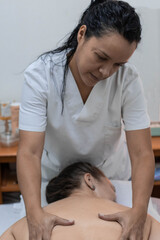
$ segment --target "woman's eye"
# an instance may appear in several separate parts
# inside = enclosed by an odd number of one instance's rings
[[[107,59],[100,56],[101,55],[96,54],[98,58],[98,59],[103,60],[107,60]]]
[[[116,64],[116,66],[120,67],[124,65],[122,64]]]

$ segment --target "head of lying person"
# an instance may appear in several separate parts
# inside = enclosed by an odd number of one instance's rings
[[[96,167],[87,162],[77,162],[75,163],[70,165],[62,170],[59,175],[52,179],[48,184],[46,188],[46,198],[48,203],[50,203],[72,196],[87,196],[103,198],[114,201],[116,200],[115,189],[111,182],[109,180],[104,174],[103,172]]]

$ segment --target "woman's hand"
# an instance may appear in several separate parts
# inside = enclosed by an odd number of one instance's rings
[[[99,214],[99,218],[100,218],[107,221],[115,221],[119,223],[122,227],[122,233],[120,239],[121,240],[145,240],[149,238],[147,238],[145,239],[143,235],[144,225],[146,220],[147,214],[147,213],[138,208],[132,208],[123,212],[119,212],[114,214],[109,215],[105,215]]]
[[[58,225],[67,226],[75,224],[73,220],[67,220],[54,215],[47,213],[42,209],[35,212],[27,215],[28,226],[29,230],[29,240],[50,240],[52,231],[55,226]]]

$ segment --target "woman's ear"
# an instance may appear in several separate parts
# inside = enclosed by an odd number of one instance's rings
[[[77,40],[78,44],[81,40],[84,40],[86,31],[87,30],[87,26],[86,25],[82,25],[79,29],[77,36]]]
[[[95,189],[95,181],[93,177],[90,173],[86,173],[84,176],[84,180],[86,184],[90,189],[94,191]]]

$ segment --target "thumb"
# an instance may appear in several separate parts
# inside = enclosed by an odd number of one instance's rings
[[[98,215],[100,219],[108,221],[118,221],[119,223],[119,215],[117,214],[111,214],[107,215],[101,214],[99,213]]]
[[[65,226],[72,225],[74,224],[74,220],[69,220],[62,218],[61,218],[57,216],[56,217],[55,219],[54,217],[54,221],[55,227],[57,225],[61,225]]]

